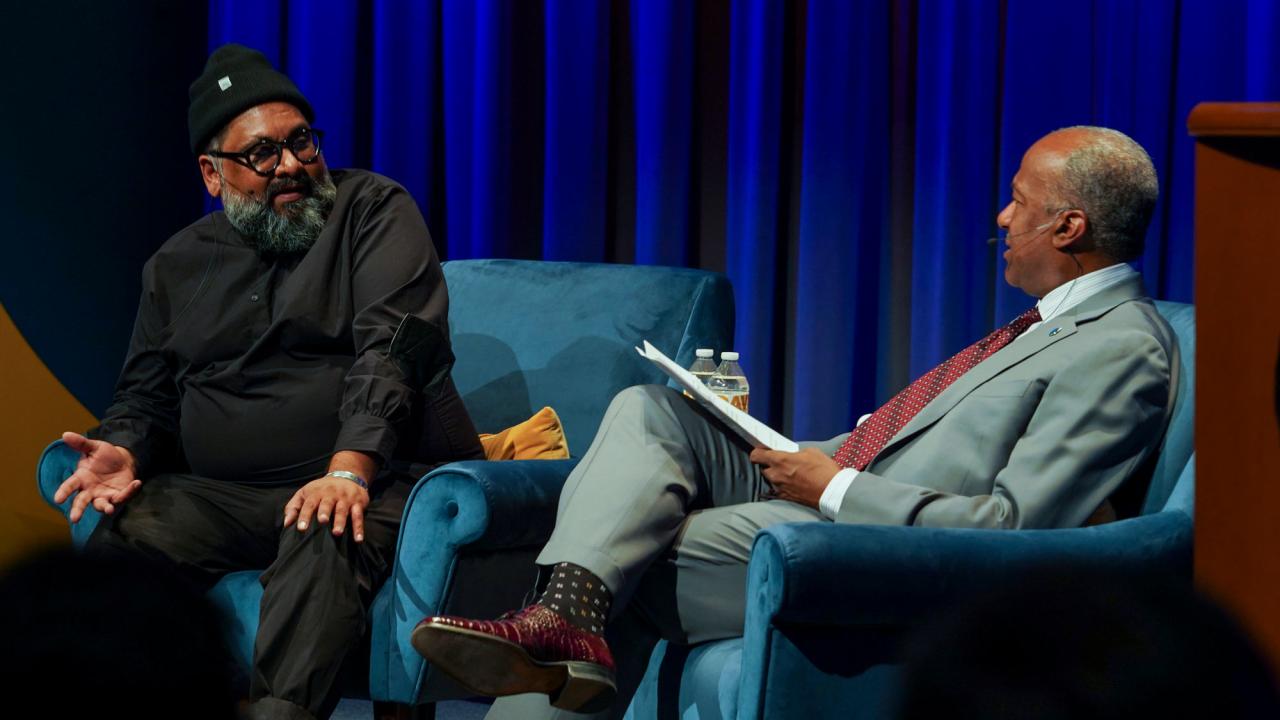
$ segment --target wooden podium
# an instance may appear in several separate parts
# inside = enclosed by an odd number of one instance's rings
[[[1195,223],[1195,300],[1197,309],[1195,571],[1199,586],[1232,610],[1245,624],[1280,672],[1280,371],[1280,103],[1200,103],[1188,115],[1189,132],[1196,138]]]

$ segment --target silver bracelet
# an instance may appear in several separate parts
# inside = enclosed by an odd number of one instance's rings
[[[334,477],[346,479],[356,483],[363,489],[368,490],[368,485],[366,481],[358,475],[349,471],[339,470],[335,470],[327,473],[324,477]]]

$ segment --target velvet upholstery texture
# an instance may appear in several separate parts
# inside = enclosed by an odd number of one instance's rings
[[[635,384],[668,384],[667,375],[632,349],[646,338],[684,368],[692,363],[697,346],[730,351],[731,329],[724,327],[725,312],[732,318],[733,297],[726,277],[703,271],[662,267],[507,260],[460,260],[443,264],[450,297],[451,339],[458,359],[452,376],[481,433],[494,433],[521,422],[545,405],[553,407],[562,421],[571,451],[582,452],[588,447],[610,398],[616,391]]]
[[[668,382],[665,375],[631,348],[647,339],[685,367],[692,362],[695,348],[732,349],[734,306],[732,288],[724,274],[668,267],[506,260],[463,260],[443,263],[450,294],[450,333],[455,357],[454,380],[480,432],[496,432],[525,421],[544,405],[556,408],[572,451],[586,449],[612,396],[630,385]],[[408,643],[411,630],[422,617],[433,614],[494,615],[522,604],[537,575],[533,557],[549,536],[561,487],[577,460],[468,461],[441,466],[419,481],[407,504],[392,575],[371,606],[370,658],[352,658],[344,672],[343,694],[410,705],[467,695],[424,663]],[[211,590],[209,597],[226,616],[231,652],[246,670],[251,659],[261,593],[257,570],[229,574]],[[44,451],[37,470],[40,493],[65,516],[71,502],[55,505],[51,500],[59,484],[73,471],[79,456],[57,440]],[[82,546],[100,517],[91,509],[71,531],[74,543]]]
[[[749,567],[744,637],[680,649],[660,642],[629,712],[630,719],[679,717],[685,720],[783,718],[891,718],[895,710],[898,670],[895,659],[901,641],[910,630],[969,594],[1000,583],[1016,582],[1018,574],[1038,567],[1071,565],[1133,573],[1165,573],[1191,580],[1194,483],[1193,428],[1195,363],[1194,306],[1157,301],[1157,308],[1175,330],[1182,356],[1177,402],[1146,493],[1141,516],[1079,529],[1010,531],[793,523],[768,528],[757,535]]]

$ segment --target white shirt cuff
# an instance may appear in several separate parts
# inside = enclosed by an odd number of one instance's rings
[[[835,475],[824,491],[819,501],[819,509],[822,514],[831,520],[835,520],[847,490],[860,471],[851,468],[844,468]]]

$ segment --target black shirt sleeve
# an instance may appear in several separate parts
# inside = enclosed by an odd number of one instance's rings
[[[415,202],[401,187],[390,186],[372,200],[360,218],[352,248],[351,295],[353,302],[352,334],[356,358],[345,378],[339,413],[341,425],[333,450],[353,450],[375,454],[384,462],[390,459],[397,443],[397,428],[409,417],[418,391],[405,369],[388,352],[395,331],[409,315],[440,330],[434,335],[447,343],[448,298],[441,268],[428,230]]]

